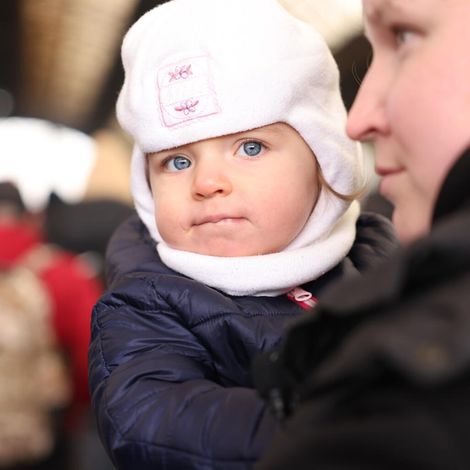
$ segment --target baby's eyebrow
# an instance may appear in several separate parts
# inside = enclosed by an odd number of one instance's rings
[[[282,125],[278,124],[274,124],[264,129],[267,132],[275,134],[283,133],[285,129],[284,128]]]
[[[186,147],[187,146],[180,146],[182,147],[171,148],[173,149],[162,150],[155,152],[147,153],[148,157],[158,158],[159,157],[163,157],[177,153],[182,153]]]
[[[268,134],[277,135],[282,134],[284,130],[282,126],[277,124],[273,124],[266,127],[260,128],[256,128],[250,131],[241,132],[240,134],[251,134],[255,136],[256,136],[257,132],[259,134]]]

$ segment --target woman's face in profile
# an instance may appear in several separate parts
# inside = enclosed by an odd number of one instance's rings
[[[460,154],[470,143],[470,55],[467,51],[470,40],[470,0],[363,0],[366,34],[373,48],[373,60],[349,115],[348,132],[353,139],[374,141],[376,154],[376,170],[381,177],[380,192],[395,205],[393,219],[399,238],[406,244],[429,231],[433,207],[441,184],[448,170]]]

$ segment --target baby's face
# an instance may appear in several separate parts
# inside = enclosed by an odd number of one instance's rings
[[[149,155],[149,176],[154,200],[156,223],[160,234],[167,244],[176,249],[212,256],[250,256],[281,251],[299,234],[313,210],[319,192],[315,157],[306,143],[294,129],[282,122],[249,131],[210,139]]]

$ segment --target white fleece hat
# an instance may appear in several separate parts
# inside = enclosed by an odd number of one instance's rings
[[[244,131],[279,122],[286,122],[298,131],[314,152],[327,182],[338,192],[348,194],[355,192],[362,181],[362,158],[358,146],[345,135],[346,112],[339,89],[339,75],[337,66],[324,40],[312,26],[293,17],[275,0],[172,0],[147,12],[132,26],[124,39],[122,50],[125,80],[117,102],[117,114],[120,124],[133,137],[135,144],[131,174],[133,195],[137,211],[156,241],[162,241],[155,224],[153,200],[145,176],[144,153],[160,151],[209,138]],[[322,224],[332,225],[348,207],[347,203],[336,201],[334,210],[329,206]],[[316,212],[323,206],[320,200]]]

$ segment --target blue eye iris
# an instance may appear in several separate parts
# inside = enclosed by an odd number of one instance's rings
[[[243,145],[243,149],[244,153],[248,156],[256,156],[260,154],[262,150],[263,147],[261,143],[254,141],[248,141],[250,142],[245,142]]]
[[[170,171],[180,171],[188,168],[191,166],[191,162],[187,157],[181,156],[177,156],[169,159],[166,163],[166,168]]]

